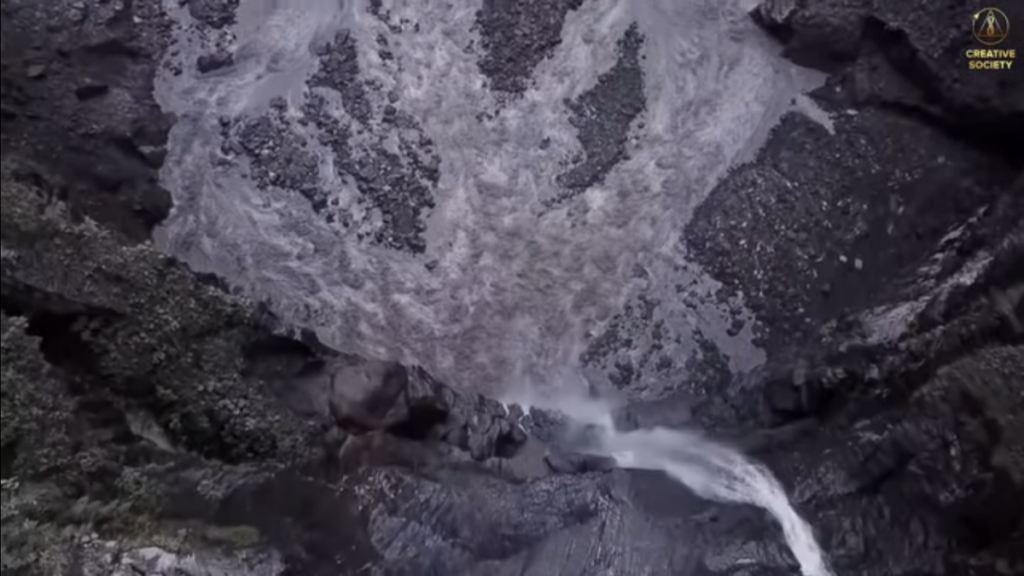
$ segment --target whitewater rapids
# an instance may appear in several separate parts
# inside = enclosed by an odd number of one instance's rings
[[[627,304],[641,297],[665,336],[657,344],[665,356],[681,359],[669,372],[638,369],[637,394],[660,395],[663,381],[685,380],[684,360],[697,353],[697,333],[723,352],[733,372],[747,372],[762,363],[765,355],[752,343],[753,316],[740,299],[726,307],[715,300],[719,284],[688,258],[679,236],[695,209],[728,168],[752,155],[783,112],[807,103],[802,93],[820,79],[779,57],[777,47],[750,21],[750,1],[588,0],[566,15],[559,46],[533,70],[530,88],[512,100],[492,93],[479,66],[480,29],[474,24],[483,1],[430,2],[391,0],[380,3],[394,22],[416,22],[415,29],[398,29],[369,14],[372,1],[311,0],[296,6],[272,0],[243,1],[232,43],[234,65],[209,75],[196,72],[190,61],[209,47],[209,36],[183,27],[176,48],[188,66],[158,79],[157,97],[164,108],[177,116],[161,181],[174,194],[175,210],[156,235],[158,245],[198,269],[220,275],[294,324],[312,330],[327,344],[352,353],[421,365],[452,385],[496,394],[518,386],[548,382],[552,369],[580,364],[580,356]],[[426,216],[425,254],[410,254],[367,242],[323,221],[297,192],[277,188],[257,189],[242,165],[229,165],[219,156],[221,120],[265,114],[273,97],[284,98],[292,115],[316,92],[305,83],[320,66],[311,47],[333,37],[341,29],[356,45],[360,77],[398,98],[393,106],[416,121],[440,157],[440,178],[432,197],[436,205]],[[616,63],[618,42],[633,24],[642,36],[642,92],[621,95],[643,103],[643,113],[631,123],[627,154],[600,181],[569,202],[550,208],[565,161],[581,154],[580,134],[565,103],[589,92]],[[344,206],[356,195],[311,134],[297,133],[320,158],[321,184]],[[634,349],[620,351],[635,365],[654,362],[651,335],[634,335]],[[590,379],[605,378],[612,357],[593,369]],[[746,328],[735,334],[727,329],[734,317],[746,318]],[[168,6],[187,21],[187,14],[172,0]],[[389,47],[386,61],[377,54],[382,42]],[[370,102],[375,111],[389,102]]]

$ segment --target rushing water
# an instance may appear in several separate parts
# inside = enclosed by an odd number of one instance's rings
[[[351,352],[420,364],[450,383],[494,393],[524,381],[546,382],[553,367],[577,366],[580,353],[626,304],[641,296],[657,304],[650,320],[665,327],[659,349],[682,366],[692,353],[697,329],[725,354],[733,371],[749,371],[764,360],[749,329],[729,335],[730,312],[714,300],[718,283],[689,260],[678,235],[722,173],[761,145],[768,130],[814,78],[786,61],[747,15],[749,2],[733,0],[589,0],[566,16],[560,45],[533,70],[533,85],[520,97],[505,103],[489,91],[479,67],[479,31],[474,27],[481,0],[438,1],[396,0],[382,2],[393,18],[417,23],[415,31],[396,32],[367,13],[368,1],[309,0],[300,6],[273,0],[248,0],[241,5],[233,66],[211,75],[197,75],[191,62],[211,44],[210,34],[185,30],[179,37],[185,72],[160,78],[157,94],[163,106],[178,115],[162,180],[175,195],[175,210],[158,234],[160,246],[200,270],[216,272],[295,323],[315,330],[325,342]],[[311,90],[302,82],[318,69],[310,46],[347,29],[359,48],[360,76],[400,95],[395,107],[414,118],[434,144],[441,163],[434,209],[427,215],[426,254],[412,255],[365,242],[317,217],[299,193],[273,188],[259,191],[244,175],[246,167],[220,158],[219,119],[264,113],[272,96],[285,96],[294,115]],[[565,103],[591,89],[616,60],[616,43],[634,22],[643,36],[643,113],[632,125],[627,157],[590,190],[556,209],[547,209],[565,160],[580,152],[580,143]],[[330,158],[321,157],[322,184],[343,204],[352,200],[351,186],[334,174]],[[644,374],[641,385],[657,390],[657,378],[681,381],[686,373]],[[635,350],[620,353],[640,357],[651,336],[633,335]],[[393,57],[384,62],[376,53],[383,37]],[[299,133],[317,152],[316,134]],[[751,317],[738,300],[731,312]],[[690,287],[685,299],[677,293],[679,285]],[[378,126],[382,141],[392,136]]]
[[[310,0],[303,2],[243,1],[233,42],[235,65],[214,74],[198,75],[190,62],[224,36],[184,27],[177,48],[186,63],[182,73],[157,79],[160,104],[178,116],[162,180],[175,196],[175,210],[157,236],[160,245],[198,270],[216,272],[293,323],[316,331],[322,340],[348,352],[418,364],[455,386],[498,394],[526,385],[548,399],[564,395],[551,382],[567,382],[578,391],[581,379],[554,377],[565,372],[580,374],[580,353],[625,305],[641,297],[654,304],[649,318],[670,335],[657,343],[664,354],[684,360],[693,350],[697,330],[727,356],[732,371],[750,370],[763,360],[748,328],[737,334],[726,331],[731,316],[713,298],[717,283],[689,260],[678,236],[723,172],[755,151],[779,117],[815,79],[783,60],[749,18],[747,0],[589,0],[566,16],[559,47],[533,71],[533,85],[519,97],[506,102],[489,91],[478,65],[476,14],[483,1],[384,0],[381,5],[397,20],[417,23],[415,29],[396,30],[368,14],[368,1]],[[305,82],[319,67],[311,46],[347,29],[358,49],[359,76],[398,96],[393,105],[414,119],[433,143],[441,163],[434,208],[427,216],[426,253],[409,254],[366,242],[320,218],[296,191],[255,187],[244,165],[221,157],[220,120],[264,114],[272,97],[284,97],[295,116],[312,91]],[[705,498],[759,505],[775,516],[806,576],[830,574],[809,527],[791,508],[781,487],[767,470],[731,450],[690,433],[658,429],[618,434],[599,411],[586,417],[604,423],[604,451],[616,454],[622,465],[665,471]],[[644,37],[642,66],[644,112],[631,124],[628,155],[598,184],[566,204],[550,209],[565,160],[579,154],[582,146],[565,102],[589,91],[616,62],[616,43],[633,23]],[[342,205],[353,201],[352,183],[338,176],[314,133],[295,130],[320,159],[321,184]],[[395,141],[387,127],[370,127],[368,133],[382,142]],[[652,378],[684,380],[685,372],[641,377],[641,390]],[[630,354],[641,355],[645,336],[633,334]],[[393,55],[385,61],[376,52],[384,41]],[[677,286],[691,286],[684,306]],[[176,0],[167,5],[187,21]],[[331,113],[344,118],[343,105]]]
[[[786,542],[800,566],[804,576],[832,576],[832,572],[809,524],[793,509],[783,488],[767,468],[750,460],[736,450],[716,443],[692,432],[659,428],[621,433],[613,430],[606,434],[602,446],[606,453],[613,456],[621,467],[663,471],[689,488],[700,497],[723,502],[751,504],[765,509],[780,525]]]
[[[589,430],[581,447],[588,452],[613,458],[621,468],[661,471],[681,483],[702,498],[727,503],[748,504],[762,508],[774,518],[782,530],[785,541],[799,565],[803,576],[835,576],[812,528],[793,508],[783,487],[767,467],[747,457],[737,449],[715,441],[696,431],[658,427],[621,432],[615,425],[611,405],[607,402],[569,393],[558,398],[549,398],[543,401],[544,406],[566,414],[574,426]],[[534,398],[518,397],[519,401],[529,404]]]

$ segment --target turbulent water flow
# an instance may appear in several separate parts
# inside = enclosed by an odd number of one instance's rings
[[[782,528],[786,542],[800,566],[804,576],[832,576],[833,574],[809,524],[793,509],[783,488],[767,468],[749,460],[737,451],[704,438],[692,432],[656,428],[622,433],[612,431],[604,438],[603,449],[623,467],[663,471],[689,488],[699,496],[716,501],[750,504],[761,507],[770,513]]]
[[[617,430],[609,403],[575,394],[568,394],[562,397],[544,402],[544,406],[566,414],[574,426],[589,430],[582,448],[591,453],[613,458],[621,468],[651,470],[663,472],[684,485],[700,497],[719,502],[749,504],[766,510],[781,527],[786,543],[800,566],[803,576],[835,576],[825,554],[818,543],[812,527],[794,510],[783,487],[767,467],[748,458],[735,448],[716,442],[694,431],[659,427],[629,431]],[[529,405],[530,397],[517,398]]]
[[[640,373],[638,389],[657,396],[660,381],[685,381],[684,360],[696,353],[697,333],[724,353],[733,371],[749,371],[764,360],[752,342],[751,315],[739,299],[721,305],[714,296],[719,285],[688,259],[678,235],[722,172],[754,151],[779,117],[814,79],[785,61],[747,16],[748,2],[708,0],[588,0],[566,14],[559,45],[534,68],[527,90],[514,98],[494,94],[481,70],[480,0],[447,2],[310,0],[298,6],[272,0],[243,1],[233,36],[186,27],[178,34],[179,74],[160,77],[156,95],[178,117],[162,179],[175,196],[176,209],[157,236],[160,246],[200,270],[216,272],[294,323],[315,330],[324,341],[347,351],[419,364],[452,384],[493,392],[526,382],[546,382],[553,367],[573,366],[627,304],[646,307],[648,324],[659,324],[657,351],[679,361],[668,371]],[[413,208],[370,193],[364,168],[381,159],[402,166],[416,194]],[[592,358],[595,376],[624,356],[635,365],[656,362],[651,334],[633,334],[633,347],[608,358]],[[231,66],[201,75],[191,63],[218,42],[235,55]],[[234,122],[264,140],[225,143],[224,128]],[[321,49],[333,39],[333,49],[352,47],[357,67]],[[393,237],[423,250],[395,250]],[[741,332],[728,329],[737,317],[746,321]],[[188,12],[169,2],[187,25]],[[438,169],[409,168],[422,162]]]

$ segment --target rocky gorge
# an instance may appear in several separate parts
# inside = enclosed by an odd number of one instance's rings
[[[783,575],[798,570],[776,527],[756,508],[704,501],[659,473],[630,470],[577,450],[559,413],[500,402],[493,385],[448,381],[464,364],[424,366],[345,349],[318,332],[315,314],[289,314],[290,304],[249,288],[256,277],[201,264],[202,234],[153,243],[168,219],[203,219],[186,210],[206,184],[185,171],[169,181],[166,168],[186,157],[173,145],[196,115],[162,107],[160,86],[246,65],[230,34],[248,3],[235,0],[2,1],[2,128],[2,563],[11,574],[282,575]],[[786,109],[757,151],[722,173],[686,222],[668,223],[690,266],[698,266],[719,282],[705,297],[750,308],[728,312],[720,335],[708,323],[690,332],[674,327],[668,298],[700,312],[699,282],[632,295],[598,324],[580,357],[623,399],[616,415],[620,428],[688,427],[729,442],[767,465],[785,486],[796,509],[812,526],[837,575],[1010,575],[1024,572],[1024,223],[1024,75],[1016,71],[969,72],[961,57],[972,44],[970,16],[983,6],[974,2],[886,3],[869,0],[768,0],[744,13],[795,63],[821,71],[825,80],[807,96],[827,121],[804,108]],[[195,135],[211,164],[248,163],[247,190],[288,190],[320,221],[344,226],[355,239],[445,272],[445,254],[433,254],[431,212],[444,202],[446,162],[429,120],[404,110],[403,97],[363,80],[356,32],[329,36],[315,46],[303,106],[268,96],[260,114],[213,118],[213,130]],[[639,124],[653,121],[655,80],[642,71],[645,27],[626,23],[605,72],[565,106],[582,152],[558,167],[538,212],[578,209],[629,160]],[[562,43],[567,20],[598,0],[487,2],[471,14],[480,42],[474,61],[501,103],[529,100],[531,79]],[[318,171],[318,155],[327,155],[380,220],[332,203],[337,196]],[[427,33],[399,15],[398,3],[367,2],[367,19],[407,34]],[[743,333],[764,356],[739,371],[731,337]],[[226,251],[202,258],[232,260],[243,270],[276,263]],[[201,39],[198,57],[181,43],[183,20]],[[354,258],[344,280],[352,291],[367,290]],[[397,50],[383,35],[375,48],[385,69]],[[654,284],[652,267],[636,266],[629,281]],[[358,341],[363,319],[339,313]],[[1011,22],[1024,22],[1022,6],[1004,3]],[[317,130],[319,149],[300,142],[304,129]],[[561,149],[555,134],[539,154]]]

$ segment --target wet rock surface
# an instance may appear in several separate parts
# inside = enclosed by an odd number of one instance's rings
[[[196,59],[196,69],[201,73],[208,73],[232,65],[234,61],[233,55],[225,51],[216,51],[209,54],[202,55]]]
[[[477,16],[484,52],[479,64],[481,71],[491,80],[491,89],[512,94],[522,93],[528,88],[533,70],[561,41],[562,24],[568,13],[580,7],[584,0],[533,0],[522,2],[512,2],[505,0],[486,0]]]
[[[236,22],[236,12],[241,0],[182,0],[182,4],[187,6],[189,14],[197,21],[209,27],[217,29],[226,27]]]
[[[314,209],[321,210],[326,207],[326,193],[319,186],[318,160],[315,154],[307,149],[303,140],[288,130],[286,122],[280,114],[273,113],[255,118],[244,119],[235,126],[234,140],[229,139],[223,148],[230,154],[240,150],[251,160],[250,171],[257,185],[261,187],[276,186],[297,191],[309,200]]]
[[[753,509],[703,502],[661,475],[621,470],[578,451],[584,443],[559,415],[455,391],[418,368],[341,355],[292,330],[267,312],[139,242],[170,206],[153,180],[167,123],[155,110],[147,83],[160,51],[161,13],[145,2],[27,4],[3,1],[3,186],[0,330],[2,334],[2,569],[13,574],[376,574],[589,575],[626,573],[770,576],[796,570],[778,531]],[[698,339],[699,360],[680,358],[658,349],[617,362],[615,385],[628,392],[640,371],[693,361],[697,384],[667,380],[668,399],[627,405],[619,416],[623,427],[698,425],[745,448],[776,472],[816,531],[838,574],[1015,574],[1024,570],[1018,550],[1024,531],[1023,335],[1024,177],[1007,149],[994,153],[948,115],[956,109],[1013,126],[1015,82],[1000,84],[988,104],[908,77],[901,83],[856,84],[875,56],[861,31],[874,20],[898,24],[915,54],[958,44],[964,31],[940,33],[923,19],[940,5],[912,17],[896,7],[834,9],[824,2],[772,4],[768,14],[785,32],[794,57],[817,42],[846,38],[829,57],[831,83],[815,97],[831,114],[833,132],[795,113],[785,118],[758,156],[723,179],[679,239],[722,283],[722,298],[741,292],[757,309],[757,332],[771,353],[765,369],[737,382],[716,346]],[[316,97],[301,111],[275,100],[267,113],[224,123],[224,161],[248,160],[255,183],[298,190],[326,218],[343,218],[312,157],[331,153],[364,200],[385,213],[394,195],[409,195],[425,211],[437,177],[419,129],[367,86],[353,84],[343,36],[323,51]],[[514,93],[559,35],[551,33],[573,4],[546,3],[533,9],[488,7],[531,23],[490,60],[515,61],[503,85]],[[608,103],[601,85],[575,102],[582,142],[614,152],[589,154],[580,168],[598,180],[636,114]],[[589,362],[603,361],[652,333],[658,320],[640,299],[585,353]],[[417,251],[416,217],[393,211],[374,241]],[[230,25],[235,4],[189,1],[191,15],[211,27]],[[409,149],[400,156],[352,136],[401,133]],[[924,118],[887,105],[916,94],[940,99]],[[323,148],[303,147],[285,127],[317,129]],[[609,74],[634,87],[642,80],[618,64]],[[958,72],[937,65],[926,69],[949,83]],[[45,21],[49,43],[33,44]]]
[[[567,191],[551,200],[552,205],[582,193],[601,181],[611,169],[625,158],[627,141],[632,122],[644,111],[644,89],[643,74],[639,62],[643,40],[635,25],[628,29],[617,45],[618,58],[613,68],[599,77],[597,85],[567,105],[571,114],[570,124],[579,131],[579,138],[585,157],[556,179],[557,183]]]
[[[327,97],[311,97],[304,106],[303,115],[319,129],[321,143],[331,151],[337,175],[355,183],[365,209],[327,215],[329,222],[340,222],[346,227],[351,226],[356,213],[369,211],[374,222],[366,232],[359,232],[358,236],[390,248],[417,253],[425,252],[425,219],[434,205],[433,197],[438,183],[440,160],[432,149],[433,145],[416,120],[396,107],[397,94],[384,95],[379,87],[365,84],[359,76],[354,41],[345,34],[340,34],[323,51],[318,72],[307,82],[310,89],[325,88],[340,96],[342,107],[351,119],[348,123],[336,117]],[[354,142],[348,139],[353,134],[366,136]],[[386,54],[386,46],[381,46],[381,54]],[[397,139],[397,146],[386,142]],[[370,101],[383,104],[373,106]]]
[[[5,568],[51,570],[76,561],[70,547],[67,557],[49,556],[43,564],[32,564],[36,548],[65,545],[65,535],[46,532],[21,540],[21,523],[42,517],[76,525],[87,519],[94,530],[136,529],[154,538],[131,553],[146,556],[161,546],[163,530],[172,524],[201,540],[207,530],[227,540],[244,537],[241,547],[271,566],[318,561],[332,564],[340,550],[307,550],[350,530],[358,515],[355,498],[362,484],[339,499],[326,481],[339,470],[365,471],[364,458],[379,466],[421,464],[460,458],[430,454],[430,445],[449,446],[468,461],[512,456],[527,438],[513,414],[491,399],[463,396],[419,371],[319,353],[303,344],[269,333],[273,323],[250,305],[202,284],[180,265],[146,247],[130,247],[111,232],[95,226],[74,224],[63,214],[42,215],[49,199],[4,175],[4,211],[3,326],[4,477],[11,480],[5,492]],[[85,516],[50,517],[63,498],[77,499]],[[203,560],[165,559],[162,570],[177,568],[198,575]],[[130,543],[104,540],[93,547],[87,538],[80,546],[110,556]],[[298,540],[281,530],[291,516],[310,533]],[[340,516],[327,525],[320,516],[307,517],[309,504]],[[280,554],[256,550],[256,543],[280,537]],[[299,477],[282,472],[296,467],[308,471]],[[213,558],[211,566],[232,564],[225,559]],[[356,562],[358,555],[350,550],[346,562]],[[288,495],[306,493],[301,502]]]
[[[357,50],[355,41],[348,33],[339,33],[334,40],[318,50],[320,57],[320,70],[308,81],[311,88],[321,87],[332,89],[340,94],[345,111],[357,121],[365,124],[371,120],[372,108],[367,93],[367,88],[360,76]]]
[[[416,119],[396,108],[397,94],[383,95],[380,87],[362,80],[354,40],[346,33],[340,33],[331,40],[315,47],[319,67],[306,83],[311,92],[301,106],[293,107],[285,97],[274,97],[266,114],[221,119],[223,161],[231,163],[247,159],[250,176],[261,190],[270,187],[297,192],[308,200],[312,208],[341,236],[353,235],[359,240],[401,251],[420,253],[425,252],[425,220],[434,206],[440,160]],[[327,160],[334,174],[321,174],[320,166]]]

